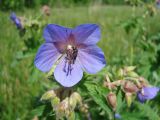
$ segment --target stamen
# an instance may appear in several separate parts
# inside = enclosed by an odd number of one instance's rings
[[[74,64],[78,53],[78,51],[76,47],[71,45],[68,45],[66,49],[66,55],[67,55],[65,59],[65,65],[63,70],[66,74],[68,77],[69,73],[71,76],[71,72],[73,69],[72,65]],[[67,65],[68,63],[68,67]]]

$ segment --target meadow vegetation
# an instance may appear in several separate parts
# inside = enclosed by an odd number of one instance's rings
[[[52,81],[47,80],[46,75],[37,70],[35,72],[33,75],[31,71],[28,66],[33,66],[33,62],[35,55],[32,55],[26,59],[22,60],[18,59],[17,56],[21,57],[21,54],[17,55],[17,51],[19,51],[24,48],[24,44],[19,36],[17,31],[14,26],[11,22],[9,17],[10,15],[10,11],[4,12],[0,12],[0,120],[20,120],[29,119],[33,118],[32,111],[36,105],[36,101],[40,98],[43,92],[50,87]],[[87,23],[95,23],[100,25],[102,34],[101,40],[98,44],[102,49],[104,51],[108,66],[114,66],[133,65],[138,66],[135,61],[136,56],[142,51],[138,46],[134,45],[133,35],[133,31],[132,29],[128,35],[120,23],[129,20],[133,15],[140,16],[144,11],[144,7],[138,7],[134,10],[131,6],[127,6],[123,5],[121,6],[103,5],[105,6],[97,5],[93,6],[80,7],[60,8],[51,8],[51,16],[45,18],[48,23],[52,23],[61,25],[69,27],[74,27],[80,24]],[[147,29],[147,33],[151,36],[160,31],[160,10],[157,10],[157,15],[151,17],[147,17],[143,22]],[[33,9],[25,9],[22,11],[17,11],[16,14],[20,16],[24,16],[28,18],[38,16],[42,11],[38,8]],[[159,81],[155,82],[151,81],[156,85],[160,85],[160,79],[158,75]],[[160,105],[157,99],[154,104]],[[148,77],[147,75],[143,77]]]

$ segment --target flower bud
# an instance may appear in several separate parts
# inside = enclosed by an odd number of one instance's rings
[[[129,72],[134,71],[136,67],[134,66],[128,66],[123,69],[127,72]]]
[[[140,89],[149,85],[149,84],[143,77],[139,77],[138,79],[139,81],[139,85],[138,86]]]
[[[75,100],[73,97],[70,97],[69,102],[71,109],[74,110],[77,104],[76,98]]]
[[[73,111],[71,111],[67,117],[67,120],[75,120],[75,112]]]
[[[75,108],[77,104],[82,104],[82,99],[80,95],[78,94],[80,93],[75,92],[73,93],[72,94],[69,99],[70,106],[72,109],[76,109]]]
[[[26,22],[27,21],[25,17],[20,17],[22,16],[18,17],[21,23],[22,27],[22,29],[24,29]]]
[[[117,104],[116,95],[114,93],[110,92],[107,96],[107,100],[109,104],[115,112]]]
[[[124,72],[123,69],[119,69],[117,74],[118,74],[119,77],[123,77],[124,76]]]
[[[124,92],[135,93],[139,90],[138,89],[136,85],[132,82],[131,81],[127,81],[124,83],[124,87],[123,85]]]
[[[136,72],[132,71],[131,71],[127,73],[128,76],[133,77],[138,77],[138,74]]]
[[[50,90],[48,91],[42,95],[41,100],[49,100],[55,97],[56,95],[54,91],[55,90]]]
[[[152,5],[148,5],[147,7],[148,13],[151,17],[152,16],[156,14],[156,10],[154,6]]]
[[[86,113],[88,113],[88,108],[89,108],[87,104],[82,104],[80,107],[81,112]]]
[[[60,99],[57,97],[53,97],[55,98],[51,99],[51,104],[54,109],[60,102]]]
[[[127,102],[127,106],[130,107],[132,102],[132,93],[125,93],[125,97]]]
[[[44,5],[42,8],[42,13],[47,16],[50,16],[51,12],[50,7],[48,5]]]
[[[110,79],[108,75],[106,75],[106,81],[109,82],[110,82]]]
[[[55,110],[56,112],[56,117],[59,118],[63,118],[63,116],[68,116],[69,114],[69,101],[68,97],[66,98],[61,102],[57,105]]]
[[[82,101],[82,99],[79,93],[75,92],[71,94],[73,95],[69,96],[77,101],[77,103],[81,103]]]

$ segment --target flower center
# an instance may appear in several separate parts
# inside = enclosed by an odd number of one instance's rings
[[[73,70],[72,66],[75,62],[78,52],[78,50],[75,46],[69,45],[67,45],[66,51],[65,64],[64,68],[64,72],[66,72],[67,77],[70,73],[71,75],[72,68]]]

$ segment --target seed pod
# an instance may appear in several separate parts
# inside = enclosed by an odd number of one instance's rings
[[[132,82],[131,81],[127,81],[124,83],[124,87],[123,85],[124,92],[135,93],[139,90],[138,89],[136,85]]]
[[[117,104],[116,95],[114,93],[110,92],[107,96],[107,98],[106,98],[109,104],[115,112]]]
[[[127,106],[130,107],[132,102],[132,93],[125,93],[125,97],[127,102]]]

